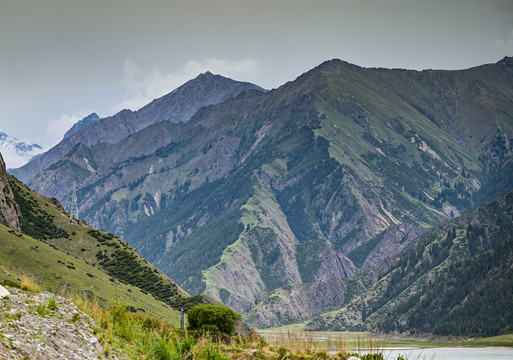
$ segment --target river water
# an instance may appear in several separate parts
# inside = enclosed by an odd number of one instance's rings
[[[385,360],[396,360],[399,355],[401,355],[408,360],[489,360],[513,360],[513,348],[496,348],[492,347],[478,348],[456,348],[444,347],[442,348],[414,349],[392,349],[394,350],[384,349],[383,353]]]

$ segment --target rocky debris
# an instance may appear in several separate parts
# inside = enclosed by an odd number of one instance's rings
[[[280,288],[272,292],[270,296],[265,299],[244,315],[244,320],[251,326],[258,328],[263,328],[274,327],[288,323],[302,321],[312,317],[313,315],[326,308],[341,307],[344,302],[344,294],[347,288],[346,283],[346,279],[339,277],[334,277],[314,283],[298,284]]]
[[[82,312],[72,303],[66,299],[47,292],[35,293],[28,292],[13,288],[9,288],[11,295],[0,298],[0,359],[78,359],[97,359],[103,357],[103,347],[95,336],[93,329],[97,326],[92,318]]]
[[[235,318],[234,322],[235,330],[234,335],[237,336],[244,338],[256,337],[257,335],[256,331],[252,328],[247,325],[246,323],[241,320]]]
[[[5,163],[1,154],[0,155],[0,219],[0,223],[5,225],[15,230],[20,230],[19,219],[20,212],[18,204],[14,200],[14,196],[10,187],[7,176],[6,167]]]
[[[369,254],[364,263],[366,265],[371,265],[374,270],[372,282],[377,281],[378,274],[384,272],[388,269],[395,263],[397,255],[411,243],[418,239],[423,234],[424,230],[419,226],[407,223],[401,223],[403,224],[393,225],[387,229],[383,238]]]

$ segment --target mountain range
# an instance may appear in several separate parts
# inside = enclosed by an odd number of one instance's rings
[[[247,89],[260,89],[257,85],[236,81],[206,72],[193,79],[174,91],[153,101],[136,112],[126,109],[110,117],[101,119],[94,113],[81,120],[66,133],[63,140],[33,161],[13,172],[23,182],[30,183],[32,176],[47,168],[60,159],[76,145],[81,144],[89,146],[100,143],[115,143],[148,126],[162,121],[179,122],[186,122],[200,107],[220,102]]]
[[[423,240],[419,239],[434,228],[513,188],[513,58],[461,71],[369,69],[332,59],[269,93],[255,86],[206,73],[134,113],[126,110],[82,128],[45,153],[12,173],[46,196],[58,198],[69,209],[76,185],[80,216],[90,224],[123,237],[147,259],[192,294],[206,293],[244,313],[246,320],[259,328],[306,320],[327,309],[343,308],[382,283],[382,276],[399,264],[397,260],[401,251],[407,251]],[[316,321],[314,328],[363,326],[361,313],[377,319],[378,307],[360,313],[360,323],[352,325],[346,321]]]

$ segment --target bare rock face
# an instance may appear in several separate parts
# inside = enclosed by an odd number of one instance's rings
[[[408,245],[421,236],[424,230],[418,226],[407,223],[401,223],[403,224],[394,225],[389,228],[382,240],[371,252],[365,262],[365,264],[370,263],[378,266],[378,270],[383,272],[395,262],[395,257]]]
[[[14,196],[9,184],[6,171],[6,165],[0,153],[0,189],[1,187],[0,196],[0,223],[1,223],[15,230],[20,230],[19,218],[20,214],[20,210],[18,204],[14,200]]]

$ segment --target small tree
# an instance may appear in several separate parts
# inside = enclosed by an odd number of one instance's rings
[[[188,328],[192,330],[198,330],[212,333],[219,332],[231,335],[235,331],[234,320],[241,319],[241,315],[237,313],[228,307],[212,305],[197,305],[188,311]]]

